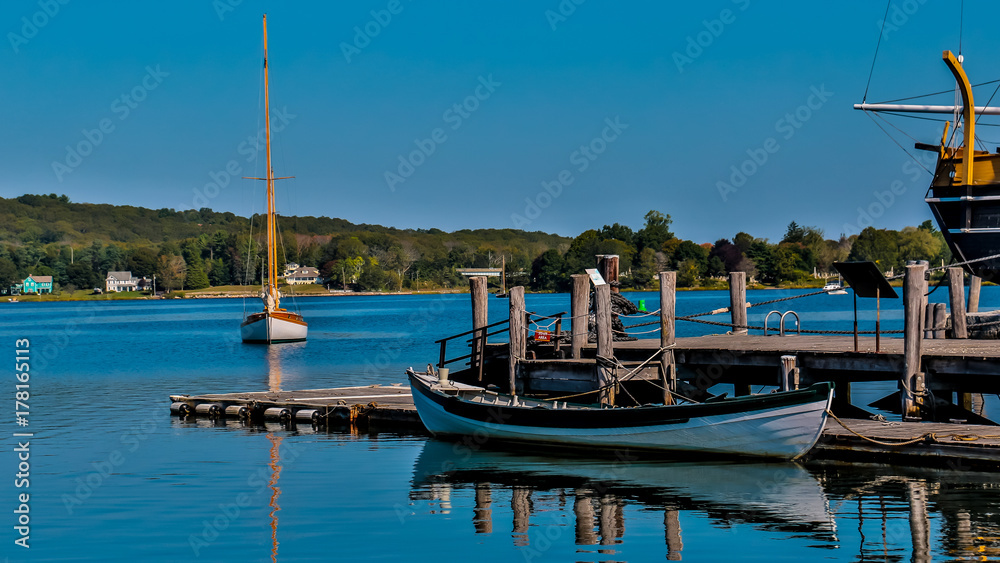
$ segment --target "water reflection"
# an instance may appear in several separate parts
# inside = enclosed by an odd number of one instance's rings
[[[537,534],[547,535],[545,529],[562,521],[552,515],[572,517],[576,546],[598,546],[597,553],[616,554],[615,546],[621,544],[626,533],[626,507],[632,505],[663,510],[665,552],[669,560],[679,560],[683,550],[681,511],[699,510],[728,525],[743,522],[793,535],[805,535],[822,543],[836,543],[836,525],[825,494],[817,478],[797,464],[732,464],[676,463],[636,460],[623,453],[615,460],[547,457],[486,450],[473,451],[462,445],[429,439],[415,463],[411,499],[428,501],[443,508],[445,501],[451,508],[454,489],[472,489],[475,501],[471,516],[475,533],[488,534],[506,527],[493,520],[493,503],[509,495],[511,511],[511,542],[518,547],[525,547],[541,537],[528,532],[533,525]]]
[[[267,437],[271,443],[270,456],[270,467],[272,472],[269,484],[271,491],[271,495],[269,501],[269,506],[271,510],[269,514],[271,530],[272,550],[271,554],[273,563],[277,561],[278,547],[279,543],[277,538],[278,520],[277,512],[281,510],[278,504],[278,499],[281,494],[281,490],[278,486],[281,468],[279,447],[283,438],[275,437],[273,433],[268,433]]]
[[[635,460],[624,454],[616,460],[565,458],[469,448],[460,444],[429,439],[415,463],[410,498],[433,507],[428,512],[446,512],[453,518],[469,518],[476,535],[510,532],[510,543],[530,553],[541,545],[572,541],[577,552],[613,554],[623,550],[629,519],[642,530],[648,523],[650,511],[662,512],[663,553],[667,560],[683,560],[686,531],[702,545],[720,532],[744,526],[794,541],[805,557],[829,557],[833,548],[842,556],[868,560],[924,562],[945,559],[975,559],[1000,556],[1000,475],[967,471],[911,470],[879,466],[817,465],[806,467],[791,463],[748,464]],[[634,535],[631,543],[647,541]],[[509,498],[510,511],[503,510]]]

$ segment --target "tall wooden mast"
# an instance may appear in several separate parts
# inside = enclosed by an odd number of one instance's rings
[[[277,289],[276,240],[274,191],[274,178],[272,168],[269,117],[269,75],[267,51],[267,35],[266,14],[263,15],[264,71],[265,99],[266,159],[267,206],[268,285],[268,293],[273,296],[275,309],[279,308],[279,299]]]

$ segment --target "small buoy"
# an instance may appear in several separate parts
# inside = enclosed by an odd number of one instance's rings
[[[226,407],[225,412],[228,417],[243,419],[247,418],[249,414],[249,410],[246,406],[234,405]]]
[[[181,417],[185,417],[189,416],[192,412],[192,408],[186,403],[180,402],[172,403],[170,409],[172,413],[176,414]]]
[[[291,412],[288,408],[274,407],[264,410],[264,419],[286,421],[291,419]]]

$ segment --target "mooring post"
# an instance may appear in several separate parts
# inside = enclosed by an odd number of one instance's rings
[[[932,326],[934,335],[933,339],[943,339],[946,337],[945,330],[947,319],[947,306],[943,303],[935,303],[933,306],[933,321]]]
[[[658,273],[660,288],[660,348],[672,347],[675,342],[676,271]],[[676,391],[676,369],[674,353],[672,349],[666,349],[661,354],[661,372],[664,391],[663,396],[665,404],[673,404],[672,392]]]
[[[923,336],[924,339],[934,339],[936,335],[934,330],[935,326],[934,321],[934,316],[935,304],[931,303],[927,303],[924,307]]]
[[[487,278],[482,276],[469,277],[472,311],[473,330],[471,352],[470,367],[478,370],[478,382],[483,380],[483,364],[486,342],[486,328],[488,324],[488,305]]]
[[[527,334],[525,320],[525,307],[524,286],[518,286],[510,289],[509,294],[509,340],[510,344],[509,357],[509,388],[511,394],[517,394],[519,390],[517,386],[517,370],[518,362],[526,356],[526,344]]]
[[[733,327],[732,334],[748,334],[748,329],[739,327],[747,325],[746,299],[746,276],[745,272],[731,272],[729,275],[730,297],[730,308]]]
[[[782,391],[787,391],[794,390],[799,388],[799,373],[797,367],[797,357],[793,355],[781,355],[780,372],[780,383]]]
[[[972,313],[978,312],[981,284],[982,279],[978,276],[974,275],[970,275],[969,282],[969,294],[968,299],[967,312]]]
[[[904,360],[903,371],[900,376],[901,400],[903,419],[920,419],[920,405],[917,397],[922,393],[924,385],[921,369],[921,351],[923,311],[921,307],[927,286],[925,278],[927,267],[926,263],[907,264],[904,279]]]
[[[595,287],[595,319],[597,338],[597,353],[598,359],[596,366],[597,385],[601,390],[599,394],[599,400],[602,405],[613,404],[614,398],[613,392],[609,387],[613,380],[613,372],[611,367],[602,364],[601,358],[614,358],[612,328],[611,305],[610,297],[611,288],[607,283]]]
[[[618,286],[619,278],[619,255],[598,255],[599,260],[598,269],[604,279],[611,287],[611,292],[620,293]]]
[[[952,327],[952,337],[958,339],[966,339],[968,336],[967,331],[965,301],[964,282],[964,273],[961,267],[948,267],[949,287],[949,292],[951,309]]]
[[[588,319],[590,295],[590,277],[585,274],[575,274],[571,276],[572,281],[571,292],[571,328],[572,332],[571,343],[571,357],[575,359],[581,358],[582,349],[588,338]]]

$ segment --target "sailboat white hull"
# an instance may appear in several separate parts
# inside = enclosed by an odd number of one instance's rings
[[[264,312],[251,315],[241,324],[241,336],[244,343],[263,343],[267,344],[274,343],[304,341],[307,337],[308,327],[299,314],[285,312]]]

